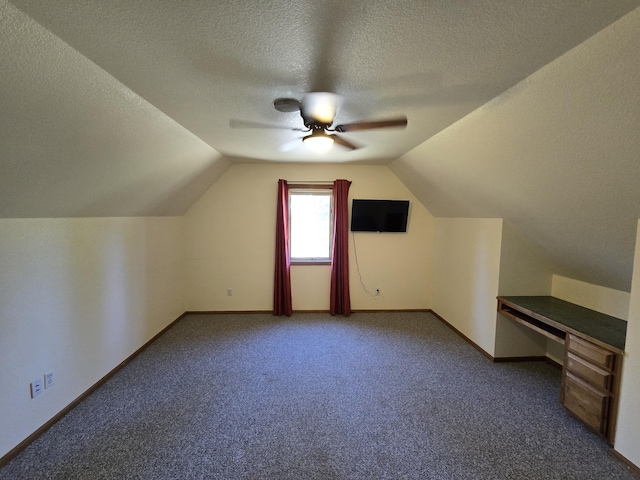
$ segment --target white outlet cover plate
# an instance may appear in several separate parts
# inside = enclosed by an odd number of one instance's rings
[[[32,381],[30,385],[31,389],[31,397],[34,398],[40,395],[43,391],[43,384],[41,379],[37,379],[33,381]]]

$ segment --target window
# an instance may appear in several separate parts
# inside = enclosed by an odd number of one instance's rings
[[[330,263],[331,258],[333,227],[333,195],[332,186],[291,186],[289,193],[289,203],[290,255],[292,263],[319,263],[323,264]]]

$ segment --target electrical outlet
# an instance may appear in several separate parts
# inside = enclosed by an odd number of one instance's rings
[[[31,398],[34,398],[40,395],[43,391],[43,386],[42,379],[37,379],[33,381],[32,381],[30,385],[31,394]]]
[[[54,371],[52,370],[44,374],[44,388],[47,389],[54,385]]]
[[[232,296],[233,293],[231,288],[228,288],[227,291],[227,296]]]

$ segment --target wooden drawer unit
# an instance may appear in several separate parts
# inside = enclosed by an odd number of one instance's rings
[[[568,335],[567,350],[574,352],[588,360],[593,364],[604,368],[611,369],[615,358],[615,353],[611,351],[587,341],[574,335]]]
[[[613,375],[611,371],[602,368],[591,364],[586,360],[570,352],[567,352],[566,365],[566,371],[571,373],[583,379],[588,383],[605,391],[609,391]]]
[[[564,382],[564,394],[563,405],[571,412],[594,430],[601,434],[606,435],[608,411],[609,396],[608,392],[593,388],[588,384],[567,372]]]
[[[619,354],[602,346],[595,344],[573,334],[568,334],[566,341],[566,350],[563,373],[561,400],[565,408],[591,428],[612,442],[615,431],[615,416],[617,405],[617,393],[619,382],[619,367],[620,361]]]

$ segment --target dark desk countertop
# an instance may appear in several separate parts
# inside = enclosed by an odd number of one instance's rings
[[[500,298],[561,324],[571,329],[589,336],[621,350],[624,350],[626,335],[627,322],[621,319],[594,311],[550,296],[501,296]]]

